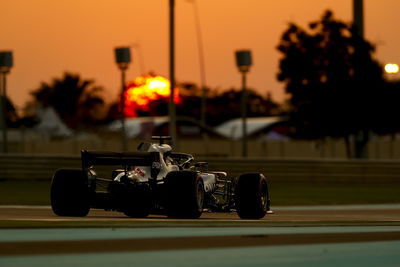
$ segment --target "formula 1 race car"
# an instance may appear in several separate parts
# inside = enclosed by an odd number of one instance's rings
[[[123,153],[90,151],[81,151],[82,169],[58,169],[52,179],[50,196],[52,209],[57,216],[86,216],[91,208],[119,211],[130,217],[143,218],[151,214],[163,214],[173,218],[199,218],[204,210],[211,211],[229,211],[236,210],[241,219],[262,219],[270,209],[270,203],[268,185],[265,176],[259,173],[247,173],[234,178],[221,171],[207,171],[207,162],[195,162],[191,154],[172,152],[172,147],[164,142],[171,137],[157,136],[151,139],[159,141],[155,143],[142,142],[138,145],[138,152]],[[111,179],[99,178],[94,169],[94,165],[122,166],[118,169],[114,169],[111,174]]]

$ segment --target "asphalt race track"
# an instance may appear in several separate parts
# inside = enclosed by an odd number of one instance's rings
[[[386,205],[367,205],[317,206],[273,207],[274,213],[266,215],[262,220],[256,221],[245,221],[240,219],[235,212],[227,213],[220,213],[204,212],[200,219],[194,220],[175,220],[159,215],[152,215],[144,219],[135,219],[126,217],[124,214],[118,212],[98,210],[91,210],[87,217],[59,217],[54,215],[49,206],[0,206],[0,221],[97,221],[124,222],[159,222],[164,221],[172,223],[186,223],[191,221],[200,223],[205,222],[211,224],[225,222],[225,223],[244,222],[262,223],[263,222],[279,222],[286,223],[291,222],[295,223],[312,222],[328,223],[337,222],[396,222],[400,224],[400,204],[390,204]]]
[[[0,266],[89,266],[125,266],[129,265],[142,266],[336,266],[340,264],[344,266],[400,266],[400,204],[389,205],[274,207],[275,214],[268,214],[264,219],[255,221],[239,219],[235,213],[204,213],[199,220],[180,220],[157,216],[141,219],[128,218],[121,213],[93,210],[84,218],[56,217],[48,206],[0,206]]]

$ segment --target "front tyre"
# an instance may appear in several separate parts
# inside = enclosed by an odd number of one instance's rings
[[[203,180],[197,172],[189,171],[172,171],[166,177],[165,183],[166,195],[165,206],[168,217],[181,218],[196,219],[200,217],[203,211],[204,199],[205,193]]]
[[[88,186],[88,182],[87,175],[80,169],[58,169],[55,173],[52,179],[50,193],[51,206],[54,213],[59,216],[66,216],[83,217],[87,215],[90,209],[90,192]]]
[[[270,204],[268,187],[266,178],[262,174],[258,173],[249,173],[247,174],[243,174],[238,177],[237,183],[235,189],[235,204],[237,212],[240,218],[245,219],[259,219],[263,218],[269,209]]]

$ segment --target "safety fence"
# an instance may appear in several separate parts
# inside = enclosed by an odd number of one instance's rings
[[[226,171],[230,175],[235,176],[241,173],[252,172],[260,172],[265,174],[271,181],[282,182],[316,183],[335,182],[342,182],[349,183],[354,182],[377,183],[400,183],[400,161],[396,160],[351,160],[319,159],[274,159],[252,158],[248,159],[238,158],[208,158],[200,158],[199,161],[206,161],[209,163],[208,170]],[[59,168],[81,168],[80,156],[38,155],[16,154],[0,154],[0,179],[5,180],[13,179],[28,180],[41,180],[46,179],[50,180],[54,172]],[[103,166],[98,169],[101,175],[105,175],[105,178],[111,177],[112,168],[116,168],[119,166],[105,167]]]

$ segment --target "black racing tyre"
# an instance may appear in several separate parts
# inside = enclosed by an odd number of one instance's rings
[[[150,213],[153,206],[153,200],[149,184],[138,184],[124,183],[113,181],[108,185],[107,190],[113,207],[118,211],[123,212],[126,216],[134,218],[143,218],[147,217]]]
[[[239,176],[236,184],[235,191],[235,206],[238,214],[240,218],[245,219],[258,219],[263,218],[269,209],[270,204],[268,187],[266,178],[262,174],[258,173],[249,173],[247,174],[243,174]]]
[[[58,169],[55,173],[52,179],[50,194],[51,206],[54,213],[59,216],[66,216],[83,217],[87,215],[90,209],[90,192],[88,186],[88,182],[87,175],[80,169]]]
[[[134,191],[126,190],[122,205],[124,214],[129,217],[136,218],[144,218],[148,216],[151,212],[152,204],[151,190],[147,185],[143,185],[141,188]]]
[[[150,214],[150,210],[149,209],[141,208],[137,208],[135,209],[128,209],[124,210],[124,214],[129,217],[134,218],[146,218]]]
[[[166,197],[165,206],[168,217],[179,218],[196,219],[200,217],[203,211],[204,197],[205,195],[203,178],[196,172],[190,171],[172,171],[166,177],[165,183]]]

